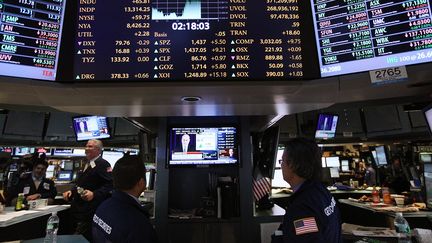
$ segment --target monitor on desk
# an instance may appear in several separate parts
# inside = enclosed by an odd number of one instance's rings
[[[278,168],[280,169],[275,169],[274,174],[274,176],[271,182],[272,189],[273,188],[290,188],[289,182],[288,184],[283,178],[282,169]]]
[[[73,177],[73,171],[60,171],[57,176],[57,180],[60,181],[72,181]]]

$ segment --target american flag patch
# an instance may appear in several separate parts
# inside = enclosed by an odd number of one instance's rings
[[[308,217],[310,218],[305,218],[298,220],[294,221],[294,226],[296,235],[299,235],[309,233],[317,232],[319,231],[314,217]]]

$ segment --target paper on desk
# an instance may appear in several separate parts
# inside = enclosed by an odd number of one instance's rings
[[[395,230],[392,230],[388,228],[382,227],[368,227],[364,226],[345,223],[343,223],[342,226],[342,232],[345,234],[352,234],[357,236],[370,237],[397,237],[397,234]]]
[[[28,210],[21,210],[23,211],[10,212],[6,214],[0,214],[0,222],[5,221],[7,221],[13,219],[13,218],[25,215],[34,213],[36,211]]]

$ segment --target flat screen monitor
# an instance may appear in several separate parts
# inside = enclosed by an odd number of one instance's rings
[[[81,141],[93,139],[104,139],[112,137],[110,131],[107,117],[99,116],[82,116],[78,117],[73,117],[73,126],[77,140],[77,141]]]
[[[0,147],[0,152],[8,153],[12,155],[13,149],[12,147]]]
[[[326,157],[326,163],[327,167],[335,167],[339,168],[340,166],[340,162],[339,157],[335,156],[333,157]]]
[[[173,166],[198,166],[239,164],[239,150],[237,129],[234,127],[215,127],[209,126],[207,127],[173,127],[169,129],[168,165]]]
[[[57,176],[57,180],[60,181],[71,181],[73,178],[73,171],[59,171]]]
[[[426,163],[428,164],[424,164],[424,178],[426,194],[426,200],[427,206],[428,208],[432,208],[432,163]]]
[[[425,163],[432,163],[432,154],[428,153],[421,153],[420,152],[419,157],[420,162]]]
[[[376,150],[371,150],[371,153],[374,160],[377,165],[378,163],[377,160],[378,162],[377,154]]]
[[[55,148],[53,151],[53,156],[71,156],[73,153],[73,149],[59,148]]]
[[[423,110],[425,117],[428,127],[429,130],[432,135],[432,104],[428,106]]]
[[[35,148],[25,147],[16,147],[15,150],[14,155],[17,156],[21,156],[29,154],[33,154],[35,152]]]
[[[330,177],[333,178],[339,178],[340,176],[339,172],[339,168],[335,167],[331,167],[333,168],[329,168],[330,173]]]
[[[317,126],[315,134],[315,138],[318,139],[326,139],[333,138],[335,137],[336,129],[338,121],[338,115],[326,114],[319,114],[318,117]]]
[[[261,1],[191,0],[173,1],[175,0],[133,1],[138,3],[132,4],[128,1],[112,1],[108,7],[103,1],[94,1],[90,4],[86,1],[77,1],[77,32],[75,36],[75,49],[74,74],[75,82],[82,82],[98,80],[110,80],[125,81],[138,80],[142,82],[175,81],[179,82],[192,80],[206,82],[210,80],[226,81],[271,80],[292,80],[312,75],[302,69],[315,69],[315,65],[303,64],[308,60],[315,64],[315,55],[302,55],[306,50],[303,46],[302,32],[305,26],[302,18],[310,14],[302,14],[302,9],[309,9],[307,1]],[[93,10],[90,15],[88,9],[90,5]],[[113,31],[106,32],[109,25]],[[272,28],[259,28],[260,25]],[[134,17],[137,13],[140,17]],[[136,18],[132,22],[131,17]]]
[[[102,156],[102,158],[106,160],[110,163],[112,169],[113,168],[114,168],[115,163],[121,158],[125,155],[124,154],[123,152],[115,151],[103,151]]]
[[[315,31],[315,36],[321,75],[323,77],[353,73],[357,72],[388,68],[428,62],[432,61],[430,37],[427,33],[430,31],[431,17],[431,2],[427,0],[419,1],[348,1],[344,0],[324,1],[310,0]],[[396,68],[390,71],[401,74],[401,70]]]
[[[377,146],[379,147],[375,147],[376,155],[376,160],[377,166],[386,165],[387,165],[387,158],[385,148],[384,146]]]
[[[49,171],[47,170],[45,174],[45,178],[53,178],[54,176],[54,171]]]
[[[343,172],[349,171],[350,170],[349,167],[349,160],[341,160],[341,168]]]
[[[289,183],[286,182],[283,178],[282,169],[275,169],[273,178],[271,182],[272,189],[273,188],[288,188],[290,187]]]
[[[70,160],[63,160],[61,164],[61,168],[65,170],[66,171],[72,171],[74,167],[74,162]]]
[[[10,1],[1,1],[0,5],[1,19],[0,35],[2,36],[2,43],[0,51],[0,75],[54,81],[56,78],[56,71],[58,66],[58,62],[66,0],[35,1],[33,0]]]

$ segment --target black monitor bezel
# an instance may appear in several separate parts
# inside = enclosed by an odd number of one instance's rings
[[[104,140],[113,138],[113,129],[111,129],[108,117],[99,115],[80,115],[78,116],[73,116],[71,120],[72,121],[72,125],[74,132],[75,139],[77,142],[81,142],[91,140],[91,139]],[[110,136],[109,137],[99,138],[94,137],[94,138],[85,139],[79,140],[78,137],[78,132],[76,127],[75,126],[75,119],[79,118],[83,118],[86,117],[104,117],[106,121],[108,132],[106,133]]]
[[[165,168],[197,168],[220,167],[241,167],[241,154],[240,129],[238,124],[227,123],[229,124],[199,124],[195,125],[191,124],[172,124],[167,127],[166,144],[166,155]],[[172,129],[175,128],[222,128],[224,127],[232,127],[236,129],[236,133],[235,137],[236,141],[237,159],[237,162],[233,163],[223,164],[172,164],[170,163],[171,155],[170,157],[171,149],[171,143],[170,138]]]

